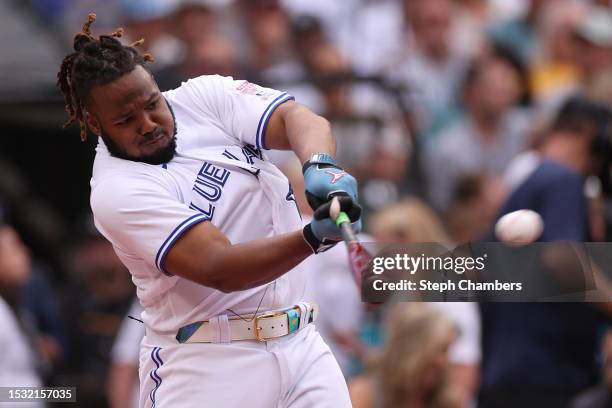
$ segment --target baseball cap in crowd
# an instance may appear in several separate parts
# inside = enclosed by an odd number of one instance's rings
[[[575,31],[578,36],[586,41],[599,47],[612,48],[612,10],[604,7],[593,7],[582,19],[578,24]]]

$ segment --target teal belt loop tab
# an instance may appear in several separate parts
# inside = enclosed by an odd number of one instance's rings
[[[288,317],[289,331],[289,333],[293,333],[299,329],[300,321],[300,315],[297,309],[288,309],[286,312]]]
[[[197,322],[190,324],[180,328],[177,333],[176,338],[179,343],[186,343],[193,334],[199,329],[203,322]]]

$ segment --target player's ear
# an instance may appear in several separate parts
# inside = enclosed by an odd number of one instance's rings
[[[85,110],[85,114],[86,122],[91,131],[98,136],[102,135],[101,134],[101,129],[100,125],[98,121],[92,114]]]

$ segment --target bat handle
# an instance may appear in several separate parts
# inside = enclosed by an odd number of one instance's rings
[[[351,226],[350,219],[346,213],[341,211],[335,221],[336,225],[341,229],[341,233],[343,238],[347,243],[349,242],[358,241],[357,237]]]

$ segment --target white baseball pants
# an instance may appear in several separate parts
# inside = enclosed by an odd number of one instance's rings
[[[347,386],[339,367],[329,348],[315,329],[314,323],[297,332],[281,338],[260,343],[256,341],[239,341],[221,344],[153,344],[145,337],[142,342],[140,356],[140,408],[199,408],[203,407],[220,408],[314,408],[325,407],[336,408],[351,407]]]

